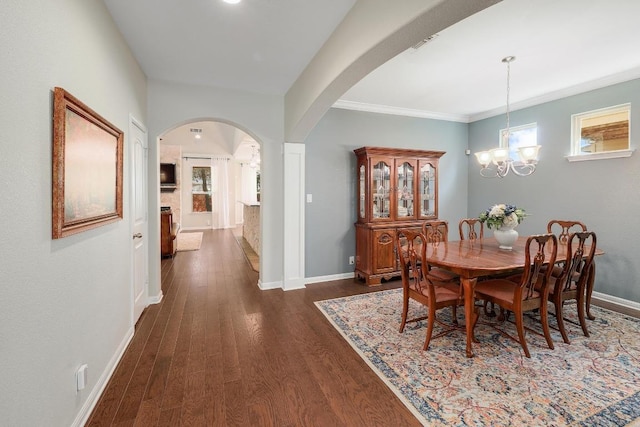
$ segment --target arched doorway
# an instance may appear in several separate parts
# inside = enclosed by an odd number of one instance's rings
[[[195,119],[177,125],[161,134],[158,147],[160,167],[160,210],[171,210],[174,221],[178,223],[180,232],[177,237],[179,251],[182,238],[186,239],[191,232],[230,228],[255,271],[259,271],[259,261],[261,234],[260,223],[260,144],[256,138],[233,124],[213,119]],[[162,168],[167,168],[174,171],[175,179],[167,181]]]

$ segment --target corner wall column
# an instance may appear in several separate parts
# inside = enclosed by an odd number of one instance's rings
[[[284,223],[284,267],[283,290],[299,289],[305,287],[305,220],[304,202],[305,180],[305,145],[297,143],[284,143],[284,213],[283,217]]]

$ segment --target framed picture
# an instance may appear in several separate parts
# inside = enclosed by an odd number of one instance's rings
[[[78,233],[123,219],[123,133],[83,103],[63,89],[56,86],[54,92],[53,133],[52,236],[55,239]]]

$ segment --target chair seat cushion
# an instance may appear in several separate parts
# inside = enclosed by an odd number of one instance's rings
[[[577,284],[576,282],[572,280],[569,284],[569,286],[562,289],[562,292],[569,292],[576,291],[577,289]],[[552,296],[555,294],[555,283],[552,279],[552,286],[549,287],[549,295]]]
[[[516,287],[518,287],[518,284],[510,280],[504,279],[496,279],[494,280],[489,280],[478,282],[475,288],[476,295],[478,299],[486,299],[486,297],[492,297],[492,299],[504,301],[512,301]],[[541,295],[538,291],[534,291],[531,297],[533,298],[537,298]]]
[[[457,290],[453,290],[448,287],[440,286],[433,286],[434,288],[436,303],[448,301],[454,301],[462,298]],[[410,285],[410,289],[415,292],[419,293],[425,296],[429,297],[427,289],[427,285],[425,283],[419,290],[413,283]]]
[[[428,273],[427,276],[432,280],[448,282],[451,281],[458,281],[460,276],[456,274],[445,269],[439,268],[431,268]]]

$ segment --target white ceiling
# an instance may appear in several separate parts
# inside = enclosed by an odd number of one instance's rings
[[[640,25],[636,22],[640,12],[640,0],[505,0],[439,33],[435,39],[417,50],[409,49],[375,70],[342,96],[337,106],[462,121],[471,121],[503,112],[506,101],[506,67],[500,60],[509,54],[518,57],[511,65],[511,103],[513,109],[640,77]],[[185,2],[169,0],[104,1],[148,78],[284,95],[355,2],[351,0],[243,0],[240,4],[230,5],[218,0],[196,0]]]

